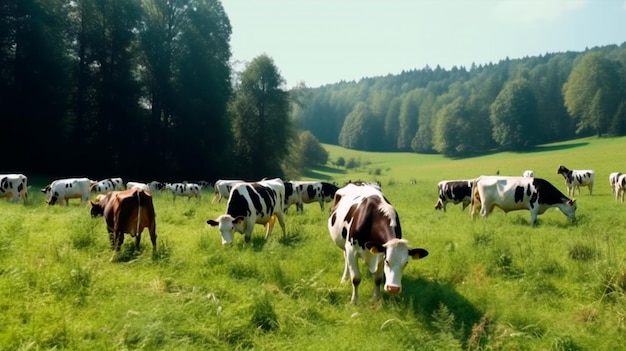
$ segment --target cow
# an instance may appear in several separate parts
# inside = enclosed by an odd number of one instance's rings
[[[532,177],[530,178],[534,177],[534,172],[531,170],[526,170],[524,171],[522,176],[525,177]]]
[[[361,281],[361,275],[358,264],[358,257],[362,258],[374,278],[374,289],[373,296],[376,300],[381,297],[380,287],[385,279],[384,289],[387,293],[396,294],[401,293],[401,283],[403,269],[408,262],[409,257],[416,259],[426,257],[429,253],[423,248],[411,248],[407,240],[403,239],[399,217],[395,209],[377,188],[367,184],[361,185],[348,184],[335,192],[333,203],[328,220],[328,229],[332,240],[344,253],[344,271],[340,282],[346,281],[349,273],[352,284],[352,294],[350,302],[354,304],[358,303],[358,288]]]
[[[611,189],[613,193],[614,196],[615,194],[616,188],[616,184],[618,180],[618,178],[623,174],[620,172],[611,172],[609,176],[609,181]]]
[[[154,192],[161,191],[165,189],[165,183],[157,181],[152,181],[148,184],[150,191],[150,192]]]
[[[301,196],[298,186],[292,181],[284,182],[285,190],[285,199],[284,210],[287,214],[288,208],[292,205],[296,205],[296,212],[302,207],[302,203]]]
[[[11,199],[11,202],[17,202],[21,200],[25,202],[27,198],[27,184],[28,180],[26,176],[22,174],[2,174],[0,177],[0,197],[6,197]]]
[[[77,198],[81,200],[81,204],[89,201],[91,188],[96,182],[87,178],[67,178],[65,179],[59,179],[54,181],[42,189],[41,192],[45,194],[45,202],[50,205],[58,204],[62,205],[69,205],[69,199],[73,199]]]
[[[561,192],[549,182],[541,178],[494,176],[481,176],[473,182],[473,194],[471,202],[471,214],[473,218],[478,201],[482,207],[480,211],[481,217],[486,218],[496,206],[506,212],[518,210],[529,210],[531,215],[530,226],[536,226],[537,216],[544,213],[548,208],[556,207],[573,222],[576,220],[575,215],[577,204],[575,199],[570,199]]]
[[[236,232],[243,234],[245,242],[250,241],[255,224],[260,224],[266,226],[265,240],[267,240],[271,232],[277,218],[282,229],[283,236],[285,236],[284,206],[285,188],[283,181],[279,178],[264,180],[256,182],[242,182],[237,184],[232,188],[230,196],[228,200],[226,213],[220,216],[215,220],[207,220],[207,224],[211,226],[217,226],[221,234],[222,244],[227,245],[233,242],[233,234]]]
[[[569,196],[575,196],[575,190],[578,189],[580,194],[580,186],[587,186],[589,189],[589,194],[592,195],[592,191],[594,183],[595,173],[593,170],[570,170],[561,164],[557,170],[557,174],[560,174],[564,177]]]
[[[215,182],[214,187],[215,195],[212,201],[213,203],[217,199],[218,204],[222,200],[220,199],[224,198],[228,199],[230,192],[234,185],[245,182],[242,180],[226,180],[220,179]]]
[[[116,191],[125,190],[122,178],[109,178],[98,181],[91,186],[91,191],[97,194],[105,194],[111,191]]]
[[[624,197],[626,190],[626,174],[621,174],[621,172],[615,181],[613,187],[613,192],[615,196],[616,201],[621,198],[621,202],[623,203],[624,201]]]
[[[149,185],[145,183],[139,182],[127,182],[126,185],[126,189],[140,189],[149,192],[151,192],[151,189]]]
[[[119,251],[124,241],[124,234],[127,233],[135,238],[135,248],[139,250],[142,230],[147,228],[149,232],[152,244],[153,252],[156,251],[156,238],[157,240],[155,213],[151,194],[144,190],[140,189],[130,189],[121,191],[113,191],[106,194],[95,202],[90,201],[91,207],[91,216],[94,217],[102,215],[104,217],[109,235],[112,250],[115,252]]]
[[[301,200],[297,205],[297,209],[302,212],[303,210],[303,204],[306,204],[314,202],[319,202],[322,212],[324,209],[324,203],[332,201],[335,193],[339,187],[331,183],[315,181],[293,181],[293,184],[298,188],[297,191],[299,192]]]
[[[443,180],[438,183],[438,199],[435,205],[435,210],[442,210],[446,213],[446,206],[448,202],[455,204],[462,203],[462,211],[470,204],[472,196],[472,186],[473,180]]]
[[[174,202],[177,196],[181,196],[188,197],[188,201],[193,197],[197,198],[199,202],[201,199],[201,186],[197,184],[193,183],[166,183],[166,189],[171,191],[173,195]]]

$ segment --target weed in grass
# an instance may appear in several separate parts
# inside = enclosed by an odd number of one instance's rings
[[[573,245],[569,250],[569,257],[574,260],[581,261],[588,261],[594,258],[595,254],[594,249],[587,245],[583,243],[579,243]]]
[[[552,342],[550,350],[555,351],[580,351],[584,349],[576,343],[570,336],[564,336],[562,337],[558,337],[554,338],[553,342]]]
[[[264,294],[264,295],[255,298],[250,308],[251,317],[250,321],[253,327],[258,329],[264,332],[268,332],[273,330],[278,327],[278,317],[270,300],[268,296]]]

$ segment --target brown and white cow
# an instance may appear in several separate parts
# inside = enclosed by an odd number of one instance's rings
[[[87,178],[67,178],[65,179],[59,179],[54,181],[42,189],[41,190],[45,195],[45,202],[50,205],[53,205],[57,203],[68,205],[69,203],[69,199],[80,199],[82,204],[90,200],[90,189],[95,182]]]
[[[324,203],[332,201],[335,193],[339,187],[331,183],[315,181],[292,181],[300,196],[300,203],[297,204],[297,209],[302,212],[303,210],[303,204],[318,202],[322,211],[324,210]]]
[[[592,191],[594,183],[595,177],[595,172],[592,170],[570,170],[561,164],[557,170],[557,174],[560,174],[564,177],[569,196],[574,196],[577,188],[580,194],[580,186],[587,186],[589,189],[589,194],[592,195]]]
[[[471,213],[472,218],[479,202],[481,206],[480,214],[483,218],[487,217],[496,206],[506,212],[518,210],[529,210],[531,215],[531,226],[536,226],[537,216],[544,213],[549,208],[556,207],[571,220],[575,222],[575,214],[577,207],[576,200],[570,199],[545,179],[538,178],[495,176],[481,176],[474,181]]]
[[[340,249],[344,250],[344,270],[341,281],[345,281],[349,273],[352,283],[352,292],[351,303],[358,303],[358,288],[361,281],[361,275],[358,264],[358,257],[362,258],[374,278],[374,298],[380,298],[380,285],[384,282],[384,291],[394,294],[400,293],[403,269],[408,262],[409,257],[416,259],[426,257],[429,252],[420,248],[411,249],[408,241],[403,239],[399,217],[395,209],[388,201],[380,190],[370,185],[359,185],[349,184],[336,191],[333,204],[328,221],[328,227],[331,238]]]
[[[0,197],[6,197],[11,199],[11,202],[16,202],[21,200],[25,201],[27,197],[27,177],[22,174],[2,174],[0,177]]]
[[[265,240],[269,237],[277,217],[282,230],[283,236],[285,236],[284,205],[285,189],[283,181],[279,178],[255,182],[244,182],[236,184],[232,189],[228,200],[226,213],[220,216],[215,220],[208,220],[207,224],[211,226],[217,226],[220,232],[223,246],[233,242],[233,234],[236,232],[243,234],[246,242],[250,241],[255,224],[260,224],[266,226]]]
[[[143,229],[147,228],[150,234],[153,250],[156,250],[156,238],[157,240],[155,213],[151,194],[141,189],[129,189],[127,190],[110,192],[105,195],[100,197],[96,202],[90,201],[91,207],[91,216],[93,217],[101,215],[104,216],[108,231],[112,249],[118,252],[123,244],[125,232],[129,234],[136,239],[135,246],[138,250],[140,246],[141,234]]]
[[[438,200],[435,205],[435,210],[442,210],[446,213],[446,206],[448,202],[455,204],[462,203],[462,211],[470,204],[472,196],[472,186],[473,180],[445,180],[438,183]]]

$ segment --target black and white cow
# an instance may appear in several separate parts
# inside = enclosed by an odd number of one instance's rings
[[[299,192],[301,201],[297,206],[299,211],[303,212],[303,204],[306,204],[314,202],[319,202],[321,210],[324,211],[324,203],[332,201],[335,193],[339,187],[331,183],[315,181],[291,181],[297,188],[297,192]]]
[[[623,174],[620,172],[611,172],[609,176],[609,181],[611,189],[613,193],[613,195],[617,195],[615,194],[616,190],[616,184],[618,180],[618,178]]]
[[[613,185],[613,192],[615,196],[616,202],[619,198],[623,204],[624,200],[624,196],[626,191],[626,174],[622,174],[620,173],[615,181]]]
[[[534,172],[531,170],[526,170],[524,171],[522,176],[525,177],[534,177]]]
[[[11,202],[16,202],[21,200],[25,201],[27,197],[27,177],[22,174],[2,174],[0,177],[0,197],[6,197],[11,198]]]
[[[190,200],[193,197],[197,198],[199,202],[201,199],[201,186],[197,184],[193,183],[166,183],[165,188],[173,193],[173,198],[174,202],[177,196],[186,197]]]
[[[92,186],[96,183],[88,178],[66,178],[64,179],[58,179],[54,181],[41,190],[45,195],[45,202],[50,205],[58,204],[63,205],[69,205],[69,199],[79,198],[82,204],[89,201],[90,193]]]
[[[576,200],[570,199],[561,192],[549,182],[540,178],[493,176],[481,176],[474,181],[473,188],[472,206],[471,215],[473,216],[479,202],[481,206],[480,214],[483,218],[487,217],[496,206],[506,212],[518,210],[529,210],[531,215],[531,226],[535,226],[538,215],[542,214],[548,209],[552,207],[556,207],[571,220],[575,222],[575,214],[577,207]]]
[[[165,183],[158,181],[151,181],[148,185],[150,192],[154,192],[161,191],[165,190]]]
[[[301,195],[298,187],[293,180],[284,182],[285,190],[285,203],[284,210],[287,214],[288,208],[292,205],[296,205],[296,212],[302,207]]]
[[[403,239],[399,217],[395,209],[388,201],[380,190],[368,185],[357,186],[351,183],[336,191],[333,204],[328,221],[328,227],[331,238],[340,249],[344,250],[344,270],[341,281],[345,281],[349,273],[352,284],[352,292],[351,303],[358,303],[358,287],[361,281],[361,276],[358,264],[358,257],[362,258],[374,278],[374,298],[380,298],[380,286],[385,280],[384,289],[387,293],[400,294],[403,269],[408,262],[409,257],[416,259],[426,257],[429,252],[420,248],[411,249],[408,241]]]
[[[446,213],[446,206],[448,202],[455,204],[462,203],[462,211],[470,204],[472,196],[472,186],[473,180],[445,180],[438,183],[438,200],[435,205],[435,210],[442,210]]]
[[[221,199],[224,198],[228,199],[230,192],[234,185],[245,182],[242,180],[232,180],[220,179],[215,182],[214,187],[215,194],[212,202],[214,202],[216,199],[218,203],[221,202]]]
[[[91,186],[91,191],[100,194],[105,194],[111,191],[118,191],[125,190],[125,187],[122,178],[116,177],[118,178],[109,178],[98,181]]]
[[[575,196],[575,190],[578,189],[580,194],[580,186],[587,186],[589,189],[589,193],[591,196],[594,183],[595,173],[593,170],[570,170],[562,165],[557,169],[557,174],[560,174],[564,177],[569,196]]]
[[[225,214],[221,215],[215,220],[208,220],[207,224],[211,226],[217,226],[220,230],[223,245],[231,244],[233,241],[233,234],[236,232],[242,233],[246,242],[250,241],[255,224],[260,224],[266,226],[265,240],[271,233],[277,217],[282,230],[283,236],[285,236],[284,206],[285,188],[283,181],[277,177],[273,179],[265,180],[254,182],[243,182],[233,185],[227,205],[227,209]]]
[[[131,181],[126,183],[126,189],[134,189],[143,190],[149,192],[151,192],[150,186],[146,183],[138,182]]]

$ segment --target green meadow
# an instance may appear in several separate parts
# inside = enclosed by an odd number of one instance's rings
[[[104,219],[89,217],[89,205],[71,201],[69,206],[47,206],[39,189],[52,179],[28,175],[32,186],[27,204],[0,203],[0,350],[498,350],[622,350],[626,324],[626,205],[614,199],[608,181],[609,172],[626,171],[626,162],[618,157],[626,146],[626,138],[588,138],[541,146],[528,153],[504,153],[454,160],[435,155],[365,153],[327,145],[331,161],[354,159],[360,166],[348,170],[330,165],[312,170],[306,177],[342,183],[348,180],[381,181],[384,194],[399,212],[404,236],[414,246],[428,249],[429,257],[409,262],[404,272],[402,293],[371,300],[373,283],[363,266],[359,304],[350,305],[351,283],[339,284],[343,268],[343,252],[331,241],[327,228],[328,204],[322,211],[317,203],[305,205],[303,214],[289,208],[284,237],[278,224],[267,241],[262,226],[256,226],[251,242],[246,244],[239,234],[231,247],[222,247],[218,231],[205,222],[225,212],[226,202],[212,203],[212,192],[204,191],[201,201],[180,199],[165,193],[153,194],[157,217],[158,249],[152,252],[147,230],[138,251],[128,234],[119,256],[113,262]],[[560,164],[572,169],[594,169],[597,175],[593,195],[584,187],[577,196],[577,223],[572,223],[556,208],[539,216],[538,226],[531,228],[529,211],[503,212],[497,209],[487,218],[470,218],[469,211],[449,203],[447,213],[434,210],[439,180],[473,178],[483,174],[520,175],[527,168],[565,192],[564,179],[555,172]]]

